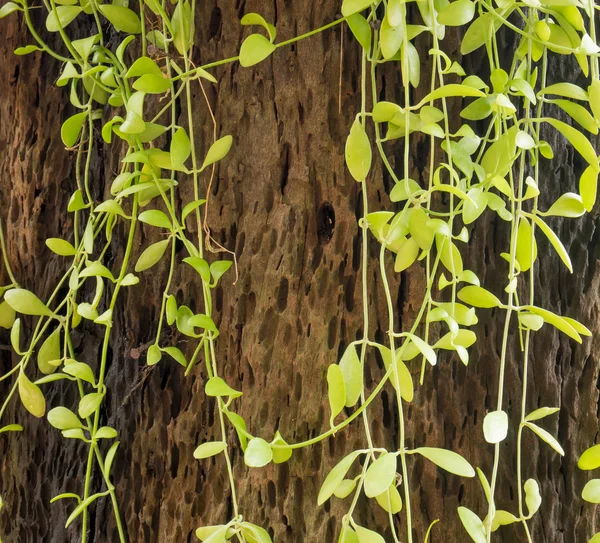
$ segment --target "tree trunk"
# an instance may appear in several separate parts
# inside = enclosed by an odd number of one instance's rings
[[[344,164],[344,142],[360,102],[360,58],[357,45],[340,26],[276,52],[269,60],[247,70],[235,63],[213,70],[220,83],[206,88],[222,134],[234,134],[234,148],[220,167],[210,194],[208,222],[217,241],[237,254],[240,275],[234,286],[229,273],[216,292],[217,356],[224,379],[245,394],[234,404],[252,432],[269,440],[278,428],[289,443],[307,439],[328,428],[326,370],[360,334],[363,320],[360,269],[361,235],[356,222],[362,211],[360,186],[352,180]],[[191,453],[200,442],[220,436],[215,402],[204,395],[205,369],[199,363],[187,379],[178,365],[166,359],[153,368],[145,365],[145,349],[153,335],[167,270],[164,262],[122,294],[112,337],[102,422],[118,429],[120,443],[113,474],[129,541],[194,541],[197,526],[222,523],[231,517],[232,503],[224,460],[195,461]],[[539,305],[579,319],[597,336],[578,346],[547,325],[533,340],[528,409],[560,405],[560,416],[544,426],[564,444],[564,459],[533,437],[526,434],[524,475],[539,480],[544,501],[531,526],[537,543],[582,543],[594,532],[595,510],[579,498],[587,476],[576,468],[578,455],[595,441],[598,425],[597,352],[600,273],[597,211],[575,221],[551,221],[572,256],[576,273],[569,275],[549,245],[541,240],[537,290]],[[16,58],[12,49],[30,42],[23,24],[13,17],[2,21],[0,80],[4,82],[0,114],[0,202],[10,261],[21,285],[46,298],[66,265],[45,247],[44,239],[72,232],[73,224],[65,206],[74,187],[73,158],[60,141],[60,124],[67,114],[65,91],[55,86],[60,64],[38,53]],[[5,506],[0,513],[0,533],[5,542],[79,541],[78,527],[63,528],[73,506],[68,499],[49,505],[49,499],[60,492],[81,492],[87,448],[63,437],[43,419],[35,420],[14,400],[3,421],[22,423],[25,431],[0,435],[1,491]],[[442,356],[407,409],[407,446],[437,446],[454,450],[490,474],[494,448],[484,443],[480,421],[496,402],[500,349],[505,311],[480,309],[476,343],[467,368],[454,356]],[[241,512],[247,520],[268,528],[276,542],[335,541],[349,501],[335,499],[318,508],[315,500],[326,473],[346,452],[366,446],[361,418],[347,428],[315,446],[295,452],[289,463],[251,470],[245,467],[233,429],[229,436]],[[287,39],[336,19],[340,1],[208,0],[198,3],[194,63],[200,64],[236,55],[246,31],[237,22],[243,13],[255,11],[276,22],[280,39]],[[484,517],[488,507],[477,479],[461,479],[411,456],[409,466],[416,542],[423,541],[429,522],[439,518],[431,542],[467,541],[455,509],[464,504]],[[507,251],[509,228],[489,215],[474,228],[464,261],[496,295],[503,295],[507,267],[498,254]],[[546,134],[558,158],[544,169],[545,206],[561,193],[576,188],[579,159],[558,135]],[[398,277],[389,261],[399,326],[406,331],[421,304],[424,272],[419,265]],[[378,446],[394,449],[399,438],[393,388],[387,387],[370,409],[373,439]],[[504,509],[516,509],[516,433],[503,443],[497,503]],[[371,337],[384,341],[387,320],[384,296],[377,268],[378,243],[370,242]],[[514,430],[519,426],[522,370],[516,335],[507,365],[505,406]],[[91,507],[91,541],[118,541],[111,504],[104,497]],[[98,200],[106,196],[119,160],[100,145],[93,159],[93,185]],[[193,88],[198,154],[203,157],[212,139],[212,124],[199,87]],[[200,303],[201,287],[191,268],[178,266],[172,292],[192,307]],[[367,182],[371,210],[392,209],[388,196],[392,181],[377,166]],[[361,498],[354,519],[391,539],[386,515],[375,502]],[[101,333],[90,328],[73,336],[76,349],[92,367],[97,359]],[[56,383],[45,387],[49,407],[76,404],[73,389]],[[418,180],[427,167],[426,140],[411,139],[412,177]],[[388,66],[379,83],[382,97],[399,100],[399,68]],[[372,389],[383,373],[381,360],[369,356],[365,383]],[[122,259],[125,232],[117,227],[109,262],[116,267]],[[148,227],[138,230],[135,254],[158,237]],[[497,531],[497,541],[524,541],[521,527]],[[553,79],[571,80],[567,64],[552,64]],[[2,373],[15,363],[7,349],[1,348]],[[193,193],[190,181],[182,179],[179,187],[188,201]],[[453,34],[444,44],[456,56],[458,39]],[[401,158],[402,139],[386,151]],[[172,341],[186,351],[185,339],[174,335]],[[342,84],[339,88],[341,39],[343,43]],[[94,473],[93,488],[101,489],[101,477]],[[8,332],[1,331],[0,342],[9,346]],[[8,392],[8,382],[0,385],[2,398]],[[404,534],[403,512],[396,521]],[[430,47],[423,39],[421,59]]]

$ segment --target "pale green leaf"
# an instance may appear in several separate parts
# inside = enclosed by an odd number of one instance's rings
[[[207,442],[202,444],[196,448],[193,454],[194,458],[199,459],[203,459],[211,457],[216,455],[222,452],[227,448],[227,444],[222,441],[218,441],[214,442]]]
[[[485,416],[483,424],[483,429],[485,440],[489,443],[495,444],[501,442],[506,438],[508,431],[508,417],[506,412],[500,410],[498,411],[492,411]]]
[[[383,453],[369,466],[364,478],[364,490],[367,497],[373,498],[385,492],[393,482],[395,478],[397,462],[397,458],[395,454],[387,453]]]
[[[258,64],[270,56],[278,47],[261,34],[251,34],[243,43],[240,50],[239,57],[241,66],[248,67]]]
[[[441,468],[451,473],[465,477],[475,477],[475,472],[471,465],[460,455],[457,453],[444,449],[428,447],[421,447],[414,450],[414,452],[419,454],[426,458]]]
[[[263,438],[252,438],[248,443],[247,447],[244,453],[244,461],[247,466],[257,468],[262,467],[270,463],[273,458],[273,453],[268,443]]]

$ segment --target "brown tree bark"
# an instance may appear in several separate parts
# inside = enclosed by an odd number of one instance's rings
[[[234,134],[234,148],[220,167],[211,193],[208,220],[216,239],[237,254],[241,278],[232,286],[230,273],[216,292],[218,358],[225,380],[245,393],[235,404],[252,432],[269,439],[278,428],[289,442],[304,440],[328,428],[325,370],[361,332],[360,235],[357,222],[362,206],[358,187],[345,168],[343,153],[346,136],[360,102],[360,65],[357,45],[339,27],[276,52],[272,58],[249,70],[234,64],[215,70],[220,84],[208,89],[221,134]],[[213,402],[202,393],[206,375],[200,363],[187,379],[178,365],[166,360],[149,369],[145,364],[144,345],[153,338],[166,270],[163,263],[122,295],[113,333],[103,421],[117,428],[121,443],[113,472],[129,541],[195,541],[195,527],[227,521],[233,507],[223,460],[195,461],[191,454],[198,443],[220,435]],[[526,434],[524,475],[539,480],[544,501],[531,526],[537,543],[581,543],[594,533],[595,508],[581,501],[580,492],[588,476],[575,468],[578,455],[595,441],[598,425],[599,261],[598,215],[596,210],[578,221],[551,221],[572,256],[576,273],[570,276],[546,242],[540,240],[539,305],[579,319],[598,336],[578,346],[547,326],[533,339],[529,407],[561,406],[560,417],[543,423],[564,444],[565,458]],[[61,66],[40,53],[18,58],[11,51],[28,42],[26,29],[16,17],[1,21],[0,202],[11,264],[22,285],[47,298],[65,265],[44,246],[44,239],[73,231],[65,206],[74,187],[73,155],[64,149],[58,132],[67,112],[65,91],[53,85]],[[85,468],[85,448],[64,438],[44,420],[34,419],[13,401],[5,419],[23,424],[24,433],[0,435],[0,492],[6,505],[0,512],[0,534],[5,542],[59,542],[79,540],[78,528],[63,529],[73,505],[65,500],[49,506],[49,498],[61,492],[80,492]],[[296,452],[289,463],[250,470],[243,463],[234,431],[229,434],[241,511],[245,519],[268,528],[276,542],[333,542],[349,503],[335,499],[318,508],[315,498],[326,473],[346,452],[366,445],[359,419],[348,428],[316,446]],[[489,474],[494,450],[483,441],[481,419],[495,405],[504,311],[478,311],[477,342],[468,368],[451,356],[442,357],[407,410],[407,446],[429,445],[454,449]],[[235,55],[246,32],[237,22],[245,12],[256,11],[275,22],[282,40],[330,22],[338,15],[340,1],[208,0],[198,3],[194,62],[203,63]],[[444,473],[428,462],[410,458],[415,541],[422,541],[430,521],[440,518],[430,541],[467,542],[455,509],[464,504],[484,516],[487,508],[479,483]],[[490,290],[501,296],[506,269],[498,253],[507,250],[508,227],[488,214],[475,228],[464,259]],[[547,134],[558,159],[544,168],[545,206],[562,192],[575,189],[580,158],[554,133]],[[391,274],[398,323],[406,330],[421,302],[424,284],[422,268],[415,267],[400,277]],[[370,410],[374,442],[393,449],[399,431],[393,390],[388,386]],[[371,336],[384,342],[387,317],[377,268],[378,245],[370,242]],[[515,510],[516,435],[512,431],[502,447],[499,506]],[[507,368],[506,407],[513,431],[518,426],[522,370],[515,336]],[[106,196],[119,158],[101,146],[93,161],[93,186],[99,200]],[[102,499],[91,508],[91,541],[117,541],[110,502]],[[212,126],[199,87],[193,89],[198,152],[202,157],[211,142]],[[178,266],[173,291],[191,307],[200,302],[200,287],[193,270]],[[389,208],[390,180],[377,165],[369,180],[370,209]],[[377,505],[362,498],[355,517],[360,524],[383,530],[388,517]],[[98,358],[99,332],[74,335],[75,347],[92,366]],[[379,82],[382,97],[400,99],[399,68],[388,66]],[[73,390],[58,384],[46,386],[48,407],[76,402]],[[425,176],[427,144],[415,137],[412,142],[413,177]],[[372,388],[383,372],[380,359],[369,357],[365,383]],[[116,267],[122,258],[124,231],[119,227],[110,257]],[[497,541],[524,541],[521,528],[498,531]],[[153,240],[154,233],[143,227],[136,237],[136,254]],[[553,77],[568,81],[572,76],[567,64],[553,63]],[[340,111],[338,102],[341,37],[344,47]],[[1,369],[5,372],[16,361],[2,348]],[[452,34],[444,46],[457,56],[458,39]],[[386,150],[400,158],[403,141]],[[187,201],[192,193],[190,182],[180,184]],[[185,351],[186,341],[174,335],[172,339]],[[0,332],[0,343],[10,345],[7,332]],[[94,473],[93,485],[100,489],[100,476]],[[423,60],[429,46],[420,42]],[[467,69],[482,69],[472,59]],[[404,534],[404,514],[397,525]]]

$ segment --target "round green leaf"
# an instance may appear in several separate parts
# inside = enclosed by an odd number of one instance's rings
[[[240,63],[243,67],[249,67],[257,64],[261,62],[271,55],[275,51],[277,47],[261,34],[251,34],[242,44],[239,55]]]
[[[506,438],[508,431],[508,417],[505,411],[493,411],[486,415],[483,422],[483,428],[484,436],[487,442],[492,444],[499,443]]]
[[[395,478],[397,463],[397,458],[395,454],[383,453],[368,467],[364,480],[364,486],[365,494],[371,498],[378,496],[387,490],[393,482]]]
[[[246,450],[244,453],[244,463],[250,467],[262,467],[270,463],[273,458],[273,453],[268,443],[263,438],[252,438],[248,443]]]

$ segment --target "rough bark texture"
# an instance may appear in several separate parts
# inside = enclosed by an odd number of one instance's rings
[[[278,427],[288,441],[304,440],[327,428],[326,369],[361,332],[360,237],[356,222],[362,206],[358,187],[344,167],[344,140],[359,103],[359,56],[346,31],[341,114],[337,102],[341,31],[339,27],[279,52],[252,70],[233,65],[216,70],[220,84],[209,91],[222,134],[234,133],[236,145],[219,170],[210,199],[209,223],[218,241],[238,254],[240,277],[235,285],[226,280],[216,293],[217,322],[222,333],[217,342],[217,356],[225,379],[245,393],[235,404],[253,432],[269,439]],[[220,435],[214,402],[203,396],[204,371],[200,364],[187,379],[179,366],[166,360],[149,370],[137,353],[153,336],[166,270],[164,265],[143,275],[142,283],[124,293],[117,313],[108,368],[104,421],[117,428],[121,444],[113,475],[130,541],[193,541],[196,526],[224,522],[231,514],[231,500],[223,460],[196,462],[191,455],[198,442]],[[545,504],[531,525],[537,543],[580,543],[593,533],[596,512],[578,496],[588,476],[575,468],[579,453],[595,441],[598,425],[597,352],[600,324],[598,216],[596,212],[574,221],[551,221],[571,253],[576,273],[570,276],[546,242],[540,240],[539,305],[580,319],[598,336],[578,346],[548,327],[534,336],[529,407],[561,406],[561,415],[542,424],[565,445],[564,459],[526,433],[524,475],[539,480]],[[23,24],[12,18],[2,21],[0,75],[3,91],[0,113],[0,203],[8,240],[10,260],[22,285],[45,297],[52,291],[65,263],[45,247],[44,240],[73,230],[65,205],[73,188],[73,155],[65,151],[58,135],[65,114],[65,93],[53,85],[60,65],[40,54],[15,58],[11,50],[28,42]],[[5,542],[78,541],[78,530],[62,528],[73,505],[65,500],[50,506],[49,499],[61,491],[80,492],[85,468],[85,448],[65,439],[44,420],[36,420],[14,401],[6,419],[24,424],[24,433],[0,436],[0,489],[6,505],[0,514],[0,532]],[[489,474],[494,450],[483,442],[481,420],[495,406],[504,312],[479,310],[478,341],[467,369],[454,357],[443,357],[407,410],[407,444],[453,448]],[[289,463],[253,471],[244,466],[234,433],[229,434],[241,511],[246,519],[269,528],[276,542],[334,541],[348,503],[335,500],[317,508],[316,495],[326,472],[348,451],[366,445],[361,421],[316,446],[297,452]],[[334,20],[340,1],[209,0],[198,3],[195,60],[201,63],[235,55],[244,34],[237,21],[244,12],[257,11],[276,22],[282,40]],[[457,519],[456,507],[464,504],[484,516],[486,504],[478,482],[449,475],[420,459],[409,459],[416,541],[422,541],[429,522],[440,519],[431,541],[459,542],[468,540]],[[494,293],[501,296],[507,267],[497,254],[507,250],[507,225],[487,215],[475,228],[464,259]],[[548,133],[557,158],[544,172],[544,207],[563,191],[575,188],[581,160],[556,134]],[[406,330],[420,305],[424,287],[422,270],[418,268],[392,280],[399,326]],[[393,391],[388,387],[370,411],[374,442],[393,449],[398,429]],[[499,506],[515,511],[515,434],[502,445]],[[379,247],[371,245],[371,336],[383,341],[387,318],[376,262]],[[505,405],[515,430],[520,410],[521,363],[515,336],[507,368]],[[103,499],[91,508],[92,541],[117,541],[111,506]],[[190,306],[201,308],[199,284],[193,272],[182,265],[177,270],[173,292]],[[118,160],[104,149],[93,160],[93,186],[97,196],[106,194]],[[212,126],[198,86],[194,98],[198,153],[202,156],[210,142]],[[370,208],[389,207],[389,181],[378,166],[369,181]],[[73,338],[82,358],[93,365],[98,358],[99,332],[91,328]],[[387,526],[386,516],[376,504],[360,499],[355,519],[370,528]],[[413,178],[426,177],[427,144],[413,139]],[[46,387],[49,407],[75,401],[74,391],[58,384]],[[400,99],[398,72],[390,67],[380,81],[383,97]],[[371,387],[382,374],[381,360],[369,357],[366,382]],[[118,229],[110,260],[115,267],[122,257],[123,228]],[[498,531],[497,541],[523,541],[522,529]],[[153,240],[150,229],[142,228],[136,239],[136,254]],[[567,65],[554,63],[552,78],[569,80],[573,73]],[[1,351],[3,372],[14,362],[6,350]],[[458,40],[450,36],[445,45],[456,55]],[[181,180],[186,200],[191,196],[191,183]],[[400,158],[402,141],[388,151]],[[8,345],[8,333],[1,332],[1,344]]]

